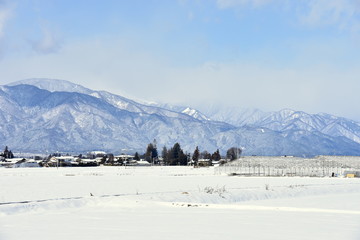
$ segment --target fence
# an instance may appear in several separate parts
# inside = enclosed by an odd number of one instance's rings
[[[338,175],[343,175],[345,171],[360,171],[360,157],[348,156],[320,156],[313,158],[283,157],[270,157],[250,156],[246,156],[220,166],[215,169],[215,174],[230,174],[248,176],[301,176],[320,177]]]

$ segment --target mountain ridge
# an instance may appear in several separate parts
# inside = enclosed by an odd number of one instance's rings
[[[80,152],[98,149],[120,153],[122,148],[131,151],[144,151],[146,145],[156,139],[158,143],[159,149],[163,146],[171,147],[175,142],[179,142],[186,151],[191,152],[198,146],[203,150],[214,151],[219,148],[223,154],[229,148],[235,146],[242,147],[245,155],[295,155],[299,156],[324,155],[360,155],[360,131],[359,124],[354,121],[325,114],[311,115],[304,112],[287,109],[277,113],[265,113],[259,110],[248,111],[243,115],[235,109],[228,111],[229,115],[217,113],[209,116],[191,107],[179,107],[167,105],[146,105],[127,98],[104,91],[95,91],[64,80],[38,79],[20,81],[0,87],[0,141],[22,151],[61,151]],[[222,122],[220,116],[229,122]],[[239,125],[231,124],[238,120]],[[240,114],[243,119],[236,119]]]

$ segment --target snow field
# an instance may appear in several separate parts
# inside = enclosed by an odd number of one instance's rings
[[[165,167],[98,167],[94,168],[68,168],[0,169],[0,239],[8,240],[15,239],[173,239],[326,239],[360,239],[360,179],[330,178],[268,177],[239,177],[214,174],[215,168]]]

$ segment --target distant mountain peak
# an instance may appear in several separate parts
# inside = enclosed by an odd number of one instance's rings
[[[91,94],[93,91],[78,84],[76,84],[66,80],[55,79],[39,78],[30,78],[32,79],[28,79],[17,81],[6,85],[9,86],[14,86],[22,84],[30,85],[52,92],[58,91],[69,92],[75,92],[87,94]]]
[[[210,121],[210,118],[209,118],[203,114],[199,111],[195,109],[188,107],[187,107],[181,112],[183,113],[193,117],[199,120],[206,121]]]

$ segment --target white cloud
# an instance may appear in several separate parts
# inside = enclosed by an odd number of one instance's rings
[[[192,106],[197,106],[215,103],[247,107],[255,107],[265,110],[279,110],[283,108],[291,108],[311,112],[325,112],[353,118],[360,119],[353,110],[357,108],[357,104],[360,100],[357,93],[360,87],[360,83],[356,77],[360,75],[359,65],[343,69],[338,66],[329,64],[323,67],[318,65],[292,66],[280,66],[250,62],[208,62],[200,66],[184,67],[176,67],[169,63],[165,56],[160,56],[139,46],[135,41],[127,40],[120,37],[96,38],[67,43],[58,54],[33,54],[25,55],[20,58],[13,56],[4,59],[0,65],[1,81],[13,81],[27,78],[40,77],[56,78],[69,80],[93,89],[104,90],[120,94],[126,92],[128,96],[175,104],[186,104]],[[317,58],[317,53],[310,49],[304,59]],[[337,47],[336,42],[323,51]],[[331,60],[333,55],[329,55]]]
[[[306,0],[306,6],[305,11],[301,14],[300,18],[303,23],[313,25],[336,25],[342,29],[351,29],[355,26],[359,24],[360,4],[359,0]]]
[[[249,4],[255,7],[259,7],[272,2],[275,0],[217,0],[217,6],[222,9],[228,8],[235,7],[243,5],[247,5]]]
[[[188,69],[170,72],[167,78],[182,84],[176,88],[180,91],[175,95],[168,88],[168,96],[159,93],[159,97],[166,101],[172,100],[171,95],[176,96],[176,101],[182,101],[190,105],[194,104],[198,106],[219,103],[224,105],[249,107],[253,107],[268,111],[275,110],[279,110],[283,108],[290,108],[314,113],[325,112],[357,119],[360,119],[360,115],[357,115],[348,110],[356,108],[356,102],[360,100],[355,89],[359,89],[360,85],[356,79],[359,70],[355,69],[351,69],[340,71],[329,66],[315,66],[312,68],[292,67],[288,68],[278,68],[271,66],[237,63],[207,63],[198,68]],[[182,96],[181,92],[187,93]]]
[[[48,29],[48,27],[43,27],[42,30],[42,36],[37,40],[31,40],[30,42],[32,47],[35,52],[42,54],[47,54],[56,52],[61,49],[62,44],[62,40],[53,32]]]
[[[11,8],[7,6],[6,2],[4,1],[0,1],[0,39],[2,38],[4,34],[4,30],[6,23],[10,17],[11,15]]]
[[[294,1],[288,0],[216,0],[216,3],[219,9],[238,8],[246,6],[252,6],[258,8],[267,6],[271,4],[277,4],[279,10],[292,11],[297,11],[300,23],[312,26],[317,26],[332,25],[344,30],[349,30],[354,32],[360,30],[360,0],[298,0]]]

